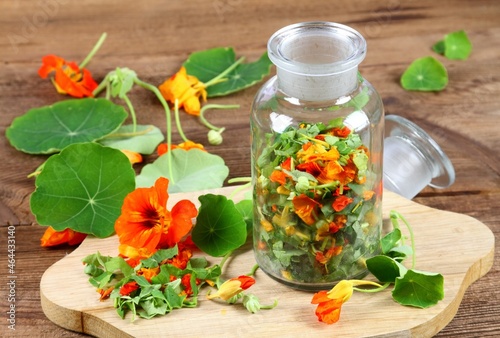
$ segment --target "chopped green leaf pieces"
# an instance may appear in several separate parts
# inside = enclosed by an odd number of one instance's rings
[[[448,82],[448,76],[446,68],[436,59],[430,56],[416,59],[406,70],[401,77],[401,84],[403,88],[407,90],[426,91],[439,91],[445,88]]]

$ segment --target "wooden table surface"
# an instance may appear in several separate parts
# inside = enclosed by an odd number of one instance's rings
[[[175,72],[191,52],[214,47],[231,46],[241,55],[252,61],[264,52],[269,36],[283,26],[297,22],[323,20],[348,24],[364,35],[368,44],[368,55],[359,70],[377,89],[382,97],[387,114],[401,115],[415,122],[435,138],[453,162],[456,173],[456,183],[444,190],[425,188],[414,200],[419,203],[436,208],[470,215],[485,223],[500,238],[500,119],[500,2],[494,0],[458,1],[403,0],[361,1],[301,1],[237,0],[147,1],[47,0],[43,1],[11,0],[0,2],[0,157],[1,161],[0,180],[0,271],[0,323],[2,335],[41,337],[78,337],[83,335],[59,328],[45,317],[40,306],[39,284],[41,276],[47,268],[74,249],[66,246],[53,249],[41,249],[39,240],[46,228],[37,225],[29,208],[29,198],[34,188],[34,180],[27,178],[46,158],[20,153],[10,146],[4,135],[12,120],[32,108],[50,104],[64,98],[57,94],[49,81],[40,79],[37,74],[43,55],[56,54],[75,61],[82,60],[103,31],[108,33],[107,41],[88,67],[98,81],[117,66],[132,68],[145,81],[158,85]],[[470,286],[454,320],[437,335],[441,337],[462,337],[495,336],[500,333],[500,263],[497,259],[488,274]],[[406,92],[399,85],[400,75],[414,59],[434,54],[429,48],[446,34],[463,28],[472,40],[473,52],[467,61],[451,61],[438,56],[449,71],[449,85],[444,91],[437,93]],[[223,157],[230,170],[230,177],[250,176],[249,111],[257,86],[227,97],[212,99],[212,103],[238,103],[242,109],[208,114],[212,123],[226,127],[224,144],[218,146],[207,146],[208,150]],[[8,225],[15,225],[16,331],[9,330],[7,321],[9,280],[7,249]],[[147,91],[136,89],[131,94],[140,124],[153,123],[163,128],[161,108]],[[186,135],[195,141],[205,143],[206,130],[192,117],[183,114],[182,121]],[[180,142],[179,134],[174,133],[174,142]]]

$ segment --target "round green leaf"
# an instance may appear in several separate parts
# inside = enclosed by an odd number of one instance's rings
[[[218,188],[222,187],[224,181],[229,174],[229,170],[221,157],[198,149],[185,150],[179,149],[173,149],[171,155],[172,158],[171,171],[169,167],[169,156],[166,154],[161,156],[151,164],[144,166],[140,174],[136,178],[137,187],[148,187],[153,186],[156,180],[160,177],[165,177],[169,179],[169,193],[197,191],[207,189]]]
[[[412,270],[408,270],[404,276],[396,279],[395,285],[392,294],[395,301],[403,305],[425,308],[435,305],[440,300],[444,299],[444,277],[440,274]]]
[[[12,146],[21,151],[33,154],[46,154],[58,152],[70,144],[95,141],[116,130],[125,121],[127,114],[124,108],[105,99],[85,98],[87,99],[75,99],[59,102],[53,105],[32,109],[23,115],[16,118],[7,130],[6,135]]]
[[[242,216],[235,207],[234,202],[221,195],[206,194],[199,197],[201,204],[198,214],[196,224],[192,231],[192,240],[201,250],[210,255],[216,257],[223,256],[229,252],[234,250],[241,246],[245,243],[247,237],[246,224]]]
[[[98,237],[106,237],[112,234],[114,230],[114,224],[120,213],[125,196],[135,188],[135,173],[128,159],[120,150],[104,147],[95,143],[83,143],[68,146],[59,154],[51,156],[46,162],[41,173],[36,178],[36,189],[31,196],[30,204],[31,209],[39,224],[52,226],[56,230],[72,229],[76,231],[94,235]]]
[[[240,64],[225,76],[225,81],[207,87],[207,93],[208,97],[222,96],[247,88],[260,81],[269,74],[272,64],[265,52],[256,62],[250,63]],[[215,48],[207,50],[192,53],[188,59],[183,64],[188,74],[195,76],[204,83],[208,82],[222,73],[237,61],[233,48]]]
[[[448,75],[446,69],[439,61],[432,57],[428,56],[416,60],[406,69],[401,78],[401,84],[403,88],[407,90],[428,91],[438,91],[444,89],[448,82]]]
[[[446,35],[444,39],[444,46],[445,44],[444,54],[448,59],[457,60],[466,60],[468,57],[472,49],[472,45],[465,31],[461,30],[461,31],[454,32]]]
[[[126,125],[120,127],[117,131],[107,136],[99,141],[102,145],[121,150],[128,150],[147,155],[152,154],[160,143],[165,139],[160,129],[152,125],[137,125],[135,133],[133,130],[133,125]]]

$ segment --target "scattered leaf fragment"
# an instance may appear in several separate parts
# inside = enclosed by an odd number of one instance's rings
[[[417,59],[406,69],[401,78],[401,84],[403,88],[407,90],[426,91],[439,91],[445,88],[448,82],[448,75],[446,69],[436,58],[429,56]]]
[[[459,31],[453,32],[445,35],[444,39],[436,43],[432,48],[436,52],[443,55],[447,58],[451,60],[466,60],[469,56],[472,50],[472,45],[464,29]]]

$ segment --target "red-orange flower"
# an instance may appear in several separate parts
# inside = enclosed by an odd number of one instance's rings
[[[80,69],[76,63],[72,62],[68,62],[62,58],[54,55],[48,55],[42,58],[42,63],[43,63],[38,72],[39,76],[45,79],[50,73],[55,71],[55,75],[52,81],[57,91],[62,94],[67,94],[71,96],[79,98],[84,97],[91,97],[93,96],[92,92],[98,85],[92,77],[90,72],[86,68]]]
[[[80,244],[85,239],[87,235],[73,230],[68,228],[61,231],[57,231],[53,228],[49,226],[46,230],[44,234],[41,239],[41,247],[48,247],[55,246],[63,244],[74,245]]]
[[[348,197],[344,195],[340,195],[342,196],[337,197],[332,204],[333,209],[338,212],[342,211],[343,209],[351,203],[352,203],[353,199]]]
[[[193,142],[194,141],[188,141],[175,145],[171,145],[171,149],[180,149],[184,150],[199,149],[203,151],[207,151],[206,150],[202,144]],[[158,156],[164,155],[164,154],[168,152],[168,144],[164,143],[162,143],[158,145],[157,150]]]
[[[361,280],[342,280],[329,291],[320,291],[315,293],[311,302],[313,304],[319,304],[315,312],[319,321],[324,322],[328,324],[332,324],[338,321],[340,317],[341,306],[351,298],[354,290],[354,286],[366,285],[370,285],[378,287],[382,285],[371,281]]]
[[[200,114],[201,105],[200,100],[206,101],[207,95],[205,84],[201,82],[194,76],[188,75],[184,66],[179,71],[158,87],[163,97],[173,104],[177,98],[178,102],[179,108],[183,108],[189,114],[197,116]]]
[[[123,296],[127,296],[129,295],[136,290],[139,289],[139,286],[137,282],[133,281],[132,281],[123,285],[120,289],[119,293]]]
[[[169,211],[166,206],[168,198],[168,179],[161,177],[155,182],[155,186],[148,188],[138,188],[126,196],[122,208],[122,213],[115,223],[115,230],[121,243],[138,249],[144,249],[152,253],[159,248],[168,247],[172,247],[188,234],[192,227],[192,218],[197,215],[197,210],[193,203],[187,200],[180,201]]]
[[[304,194],[300,195],[293,198],[292,202],[294,206],[295,212],[306,224],[310,225],[314,224],[316,220],[317,210],[322,205]]]

